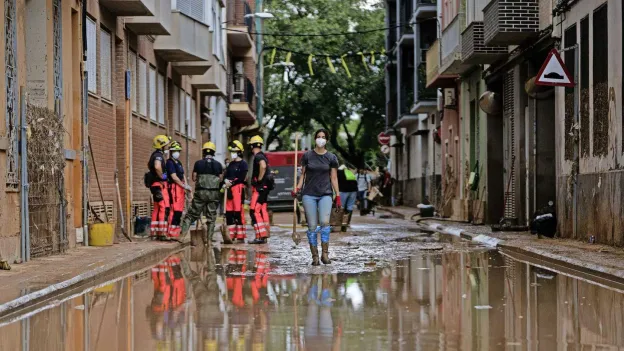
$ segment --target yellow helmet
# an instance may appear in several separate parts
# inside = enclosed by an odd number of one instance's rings
[[[182,149],[182,148],[181,144],[177,141],[172,141],[172,143],[170,145],[170,150],[173,151],[181,151]]]
[[[244,149],[243,145],[240,141],[236,140],[235,140],[231,142],[230,143],[228,149],[230,151],[237,151],[241,152],[245,150]]]
[[[250,139],[248,144],[259,144],[264,145],[264,141],[262,137],[258,135],[257,135],[255,136],[254,136]]]
[[[158,135],[154,137],[153,142],[153,148],[158,150],[162,149],[168,145],[170,144],[171,140],[168,136],[164,135]]]
[[[211,151],[216,152],[216,146],[213,142],[209,141],[209,142],[204,143],[202,147],[202,150],[207,150]]]

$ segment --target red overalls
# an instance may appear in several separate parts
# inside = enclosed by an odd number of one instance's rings
[[[245,278],[244,274],[246,271],[246,255],[247,251],[241,250],[232,250],[228,258],[228,265],[234,269],[237,269],[234,267],[238,265],[241,275],[228,275],[226,279],[227,290],[232,290],[232,302],[234,306],[240,307],[244,307],[245,303],[243,292],[244,282]]]
[[[181,231],[181,220],[185,205],[185,189],[181,186],[175,183],[169,183],[169,187],[171,196],[171,208],[169,218],[169,222],[170,224],[168,232],[168,237],[175,239],[179,238]]]
[[[151,220],[150,231],[150,237],[153,238],[157,237],[162,238],[167,236],[169,211],[170,211],[170,200],[167,181],[159,179],[151,183],[150,190],[154,203]],[[160,161],[163,172],[164,172],[166,166],[165,164],[164,155],[159,149],[151,154],[148,166],[152,178],[156,178],[155,161]]]
[[[252,223],[254,228],[256,239],[264,239],[268,237],[268,231],[270,224],[267,205],[268,189],[265,189],[262,193],[258,192],[255,186],[252,189],[252,195],[250,203],[250,214],[252,219]]]
[[[243,192],[246,184],[237,184],[228,189],[228,195],[226,203],[226,218],[229,234],[232,239],[244,240],[246,237],[245,222],[243,208]]]

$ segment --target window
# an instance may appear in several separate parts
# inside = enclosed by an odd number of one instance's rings
[[[146,116],[147,114],[147,65],[144,60],[140,59],[138,63],[138,69],[139,67],[138,76],[139,80],[138,109],[139,114]]]
[[[179,91],[179,121],[180,133],[185,136],[186,128],[186,114],[185,101],[186,103],[185,95],[186,97],[185,93],[181,88]]]
[[[190,122],[191,129],[190,136],[192,139],[196,139],[196,117],[197,119],[196,110],[196,100],[192,100],[191,113],[191,124]]]
[[[165,80],[163,75],[162,74],[158,74],[158,122],[161,124],[165,124],[165,88],[164,84]]]
[[[91,92],[97,92],[97,51],[96,47],[97,39],[97,31],[96,22],[91,19],[92,18],[87,18],[86,25],[87,39],[89,43],[94,44],[88,46],[87,55],[87,68],[88,90]]]
[[[174,85],[173,90],[173,112],[174,130],[178,132],[180,132],[179,116],[179,89],[178,87]]]
[[[565,87],[565,100],[564,127],[567,131],[571,130],[574,123],[574,100],[575,88],[571,87]],[[571,47],[577,43],[577,29],[576,25],[572,25],[565,30],[564,39],[564,43],[565,47]],[[564,156],[565,160],[572,160],[574,157],[574,143],[570,134],[571,133],[565,133],[564,148]],[[570,72],[575,72],[575,61],[574,56],[575,50],[569,50],[564,53],[565,64]]]
[[[110,100],[112,98],[111,65],[111,51],[112,45],[111,38],[111,34],[102,28],[100,31],[100,74],[101,78],[100,85],[100,89],[102,97]]]
[[[150,67],[149,72],[149,116],[152,121],[157,121],[158,118],[156,108],[156,102],[157,104],[156,95],[156,90],[157,86],[156,79],[156,72],[154,68]]]
[[[581,101],[584,102],[580,104],[580,157],[588,157],[590,154],[590,121],[589,98],[589,45],[590,41],[589,26],[589,17],[584,17],[580,23],[580,49],[581,53],[580,60],[580,82],[575,82],[580,85]],[[567,50],[566,54],[571,53],[571,60],[574,59],[575,50]],[[574,70],[569,72],[575,72]],[[573,92],[574,88],[571,89]],[[576,32],[574,34],[576,37]]]
[[[137,112],[137,81],[138,83],[137,76],[137,56],[135,52],[130,51],[128,57],[128,66],[131,73],[131,107],[132,111]]]
[[[608,6],[606,2],[605,4],[595,11],[593,15],[593,75],[593,107],[594,111],[593,120],[593,156],[602,157],[607,156],[609,147],[609,103],[608,99],[609,89],[608,83],[609,73],[609,56],[610,58],[608,43],[609,34],[608,25]]]
[[[187,122],[186,135],[190,137],[191,135],[191,112],[193,108],[191,99],[190,95],[186,95],[185,98],[185,103],[186,111],[185,116],[188,120]]]
[[[177,3],[177,9],[184,14],[201,22],[205,22],[204,15],[204,0],[177,0],[176,5]]]

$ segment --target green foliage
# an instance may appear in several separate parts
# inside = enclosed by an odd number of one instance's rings
[[[375,137],[385,127],[385,88],[384,71],[385,59],[379,54],[384,45],[385,31],[375,31],[370,33],[339,36],[307,37],[287,37],[265,36],[265,46],[286,48],[298,52],[332,55],[365,52],[369,61],[371,51],[375,51],[375,65],[368,61],[368,69],[363,64],[360,56],[345,58],[352,77],[348,77],[339,60],[333,57],[336,73],[331,73],[324,56],[317,55],[313,64],[314,76],[310,75],[307,55],[292,54],[291,61],[294,65],[287,68],[279,65],[265,69],[265,103],[267,120],[275,120],[267,142],[274,140],[285,140],[292,131],[310,133],[319,126],[329,129],[331,136],[331,146],[343,160],[356,166],[363,166],[366,159],[375,160],[379,148]],[[268,2],[265,10],[274,14],[276,19],[265,21],[265,33],[336,33],[384,28],[384,12],[381,5],[367,6],[364,0],[275,0]],[[286,53],[278,51],[275,59],[276,63],[285,61]],[[270,51],[265,51],[265,64],[269,64]],[[286,143],[282,143],[282,149],[286,149]]]

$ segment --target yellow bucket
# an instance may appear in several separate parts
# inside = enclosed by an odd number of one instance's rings
[[[89,246],[109,246],[113,245],[114,230],[115,226],[114,223],[97,223],[89,225]]]

